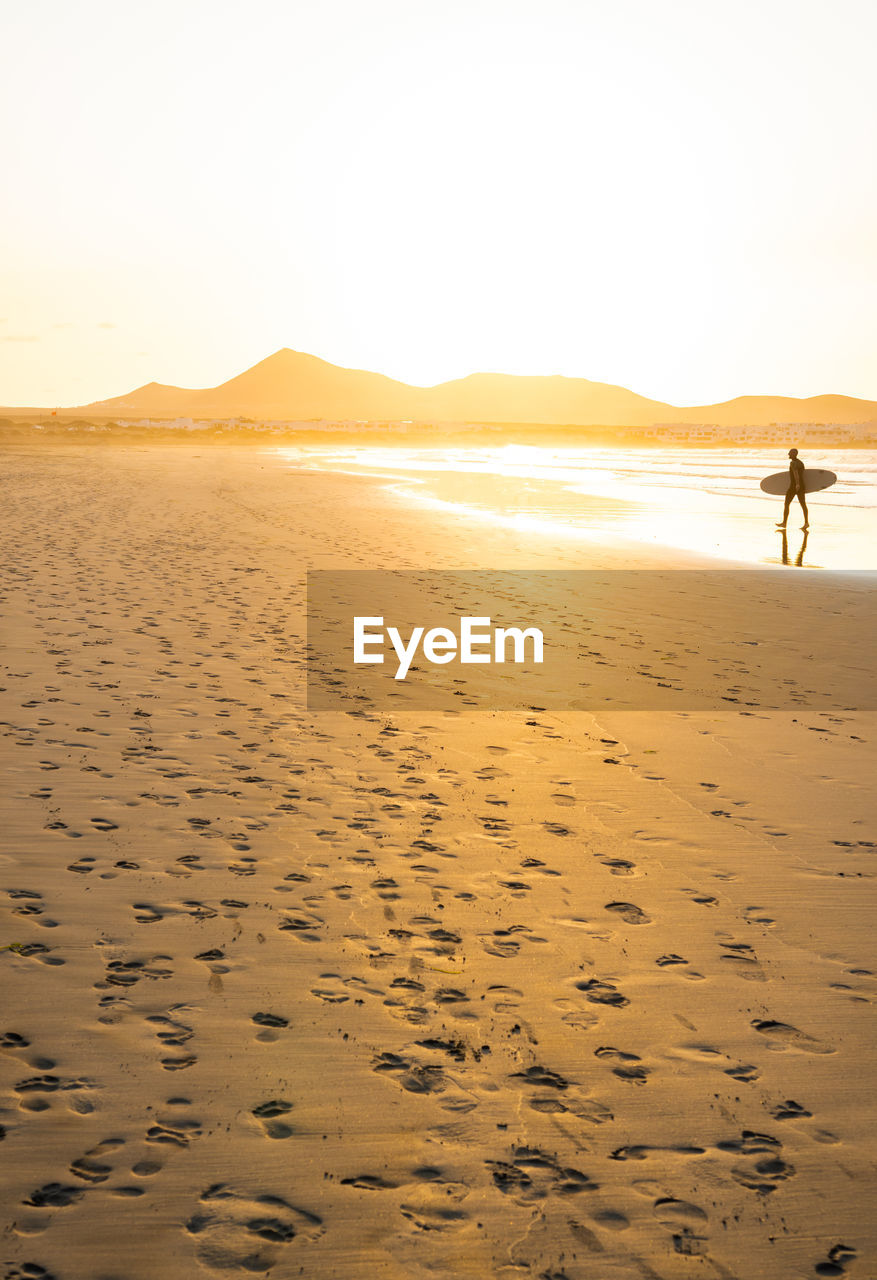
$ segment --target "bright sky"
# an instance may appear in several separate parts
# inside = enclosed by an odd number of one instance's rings
[[[118,394],[151,379],[191,386],[214,386],[284,345],[414,382],[430,383],[480,370],[584,376],[678,403],[706,403],[744,393],[842,393],[876,398],[877,154],[877,5],[871,0],[236,0],[6,0],[0,58],[0,172],[7,192],[0,209],[0,404],[74,404]]]

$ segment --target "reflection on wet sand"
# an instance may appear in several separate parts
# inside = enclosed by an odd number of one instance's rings
[[[809,534],[809,529],[802,529],[803,535],[798,552],[793,561],[789,559],[789,548],[787,531],[784,527],[781,531],[782,537],[782,561],[783,565],[788,565],[793,564],[797,567],[803,567],[804,563],[804,557],[808,542]]]

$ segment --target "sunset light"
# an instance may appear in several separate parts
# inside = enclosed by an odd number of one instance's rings
[[[6,0],[2,7],[0,274],[0,992],[0,1280],[796,1280],[877,1276],[875,1188],[877,741],[877,3],[866,0]]]

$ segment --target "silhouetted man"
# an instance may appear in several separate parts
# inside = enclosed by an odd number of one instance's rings
[[[809,517],[805,497],[804,480],[805,466],[798,456],[797,448],[791,448],[788,454],[790,461],[790,470],[789,487],[785,496],[785,503],[782,521],[777,524],[778,528],[784,529],[786,525],[792,500],[796,495],[803,511],[805,523],[803,527],[806,531],[809,527]]]

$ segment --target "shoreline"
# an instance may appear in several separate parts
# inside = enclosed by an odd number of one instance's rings
[[[877,569],[877,554],[874,550],[877,516],[873,506],[838,506],[838,494],[831,490],[827,502],[818,493],[811,502],[811,528],[799,530],[794,510],[786,535],[775,527],[782,510],[781,501],[738,492],[742,482],[736,478],[727,492],[716,486],[730,482],[719,473],[699,488],[690,475],[638,470],[640,451],[608,450],[572,455],[530,449],[519,459],[515,452],[464,450],[432,460],[431,451],[395,449],[328,452],[277,449],[292,466],[378,477],[417,507],[561,541],[626,545],[631,556],[657,549],[672,558],[701,557],[715,566],[806,567],[824,570]],[[838,487],[844,503],[858,484],[870,493],[871,483],[850,480]],[[689,466],[698,451],[684,450]],[[750,460],[752,470],[771,463]]]

